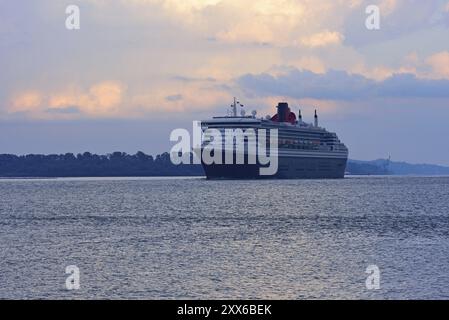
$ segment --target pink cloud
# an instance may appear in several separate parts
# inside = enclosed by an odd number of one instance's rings
[[[427,64],[431,66],[433,73],[436,77],[443,78],[449,78],[449,53],[448,51],[444,51],[433,55],[429,57],[426,61]]]

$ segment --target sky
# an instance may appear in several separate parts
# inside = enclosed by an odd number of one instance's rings
[[[312,122],[314,109],[318,109],[320,125],[336,133],[348,147],[352,159],[369,160],[391,156],[391,160],[449,165],[449,0],[443,0],[164,0],[0,0],[0,153],[53,153],[80,152],[109,153],[115,151],[134,153],[140,150],[153,155],[169,150],[174,144],[168,140],[172,129],[179,128],[191,129],[192,121],[226,114],[235,95],[246,107],[247,111],[257,110],[259,117],[274,113],[278,101],[288,101],[293,112],[301,109],[305,120]],[[74,4],[80,8],[80,29],[66,29],[66,7]],[[365,8],[376,4],[380,13],[379,29],[371,30],[365,26],[370,15]]]

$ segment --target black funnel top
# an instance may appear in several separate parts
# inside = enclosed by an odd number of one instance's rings
[[[287,119],[287,111],[289,107],[288,108],[288,103],[284,102],[279,102],[281,103],[278,103],[277,109],[279,122],[285,122]]]

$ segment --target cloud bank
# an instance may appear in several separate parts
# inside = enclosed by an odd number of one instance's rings
[[[304,98],[308,98],[328,100],[350,100],[380,98],[449,98],[449,80],[443,79],[439,80],[418,78],[413,74],[395,74],[381,81],[377,81],[370,79],[358,74],[353,74],[343,71],[330,70],[323,74],[312,73],[311,71],[294,69],[287,73],[275,76],[266,73],[253,75],[249,74],[240,77],[235,81],[248,95],[265,97],[272,96],[282,96],[300,99]]]

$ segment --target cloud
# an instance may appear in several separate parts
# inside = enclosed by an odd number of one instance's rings
[[[36,91],[26,91],[15,96],[12,101],[11,104],[10,111],[13,112],[22,112],[39,107],[41,104],[43,100],[43,98],[40,92]]]
[[[411,52],[406,55],[399,61],[397,61],[397,66],[390,66],[380,65],[368,66],[364,63],[357,63],[349,69],[350,73],[360,74],[366,77],[377,81],[381,81],[391,77],[396,74],[413,74],[420,78],[424,78],[429,77],[423,62],[419,57],[416,52]]]
[[[432,54],[426,57],[419,56],[415,51],[407,54],[399,61],[395,67],[381,66],[383,65],[369,67],[361,62],[356,64],[349,70],[353,73],[361,74],[368,78],[380,81],[380,80],[384,80],[396,74],[412,74],[421,79],[449,79],[449,51],[443,51]]]
[[[27,114],[33,117],[42,117],[46,118],[52,115],[81,113],[89,116],[98,117],[98,116],[107,117],[119,114],[121,104],[126,87],[118,82],[106,81],[92,85],[89,89],[84,91],[77,87],[70,87],[58,92],[53,92],[47,93],[38,90],[28,91],[19,94],[12,98],[8,109],[9,113],[16,113],[18,112]]]
[[[80,109],[78,107],[74,106],[67,106],[69,107],[61,108],[49,108],[45,111],[49,113],[64,114],[75,114],[80,113]]]
[[[304,37],[300,39],[300,41],[301,45],[313,48],[318,47],[323,47],[329,45],[331,45],[340,44],[344,38],[344,37],[341,33],[333,31],[334,32],[328,31],[324,31],[322,32],[316,33],[310,36]]]
[[[449,79],[449,51],[443,51],[445,52],[440,52],[433,55],[426,59],[426,63],[431,66],[433,73],[436,77],[445,78]]]
[[[245,92],[250,95],[266,97],[271,96],[279,96],[290,97],[300,99],[308,98],[326,100],[355,100],[375,98],[449,98],[449,80],[443,80],[421,79],[412,74],[395,74],[382,81],[376,81],[357,74],[350,74],[344,71],[340,71],[330,70],[324,74],[318,74],[308,71],[293,70],[282,75],[274,76],[266,73],[257,75],[249,74],[242,76],[236,80],[237,85]]]
[[[398,8],[400,0],[383,0],[379,2],[379,7],[382,13],[383,14],[387,16],[391,14]]]
[[[443,80],[421,79],[415,77],[417,76],[410,74],[397,74],[377,84],[374,88],[374,95],[383,97],[406,98],[449,98],[449,80]]]
[[[31,117],[58,117],[63,115],[96,118],[107,117],[126,118],[168,113],[183,113],[187,117],[191,111],[212,109],[234,95],[233,79],[244,79],[243,75],[269,75],[275,79],[272,89],[268,83],[265,92],[291,93],[300,88],[289,88],[289,82],[277,88],[277,83],[293,69],[307,70],[316,76],[334,83],[342,80],[353,92],[348,92],[343,84],[334,88],[321,83],[314,84],[331,98],[348,99],[374,92],[364,82],[385,80],[398,73],[412,73],[423,78],[432,68],[432,78],[447,78],[444,57],[435,54],[449,49],[438,35],[431,39],[432,45],[425,44],[417,48],[425,39],[412,37],[408,40],[414,48],[407,48],[406,54],[414,50],[427,59],[404,61],[404,52],[393,46],[377,47],[378,42],[374,41],[372,47],[363,51],[349,35],[348,20],[356,37],[364,36],[365,5],[372,2],[380,5],[386,20],[381,21],[386,33],[380,42],[409,35],[407,27],[390,28],[389,22],[399,16],[398,25],[406,18],[413,22],[411,31],[439,24],[441,19],[419,20],[420,16],[432,18],[438,10],[442,13],[445,6],[436,0],[422,5],[420,1],[395,0],[370,1],[360,0],[250,0],[243,2],[239,0],[74,0],[81,8],[82,21],[80,32],[69,32],[63,27],[65,4],[48,0],[32,0],[29,8],[12,2],[2,2],[0,13],[0,49],[5,48],[0,64],[0,114],[25,113]],[[322,99],[318,90],[314,93],[302,92]],[[346,75],[337,74],[333,70],[346,70]],[[302,75],[307,82],[315,77]],[[69,112],[71,107],[77,108],[78,112]]]
[[[180,75],[172,77],[173,80],[179,81],[187,83],[192,82],[214,82],[218,81],[216,79],[212,77],[202,78],[197,78],[185,76],[181,76]]]
[[[320,59],[314,56],[305,56],[294,59],[290,63],[291,65],[298,68],[298,69],[307,70],[311,71],[315,73],[325,73],[326,71],[326,66],[324,62]]]
[[[80,110],[82,112],[88,115],[95,116],[108,116],[116,114],[120,111],[119,108],[121,105],[125,89],[126,90],[125,86],[117,82],[109,81],[104,82],[92,85],[86,92],[81,92],[77,89],[50,95],[48,102],[49,107],[54,108],[66,108],[69,106],[77,106]]]
[[[440,26],[447,26],[447,18],[442,14],[444,10],[442,6],[443,0],[429,0],[425,1],[409,0],[384,0],[380,1],[364,0],[359,2],[359,7],[363,10],[353,10],[346,15],[343,25],[342,31],[345,36],[344,44],[358,47],[377,44],[392,40],[398,39],[421,31],[431,29]],[[373,4],[378,5],[380,9],[380,30],[372,31],[365,28],[365,22],[367,15],[364,10],[367,6]]]
[[[170,95],[165,98],[168,101],[178,101],[183,99],[183,98],[182,94],[177,94],[173,95]]]
[[[43,89],[20,92],[12,97],[8,105],[6,114],[36,119],[42,119],[117,118],[141,119],[147,117],[155,118],[156,117],[163,118],[169,115],[195,112],[213,109],[218,106],[231,100],[231,95],[223,85],[208,80],[168,82],[140,90],[136,88],[129,89],[127,85],[117,81],[105,81],[93,84],[84,90],[81,86],[73,85],[54,91],[47,91]]]
[[[353,7],[354,0],[349,5],[347,0],[328,1],[322,0],[249,0],[243,2],[239,0],[136,0],[128,1],[122,0],[120,4],[126,12],[134,12],[137,18],[144,16],[154,19],[154,16],[163,17],[167,22],[168,27],[176,26],[186,33],[200,34],[205,39],[213,39],[221,43],[234,44],[269,44],[277,46],[285,46],[294,45],[303,37],[311,37],[315,34],[322,37],[326,35],[326,26],[335,16],[335,12],[347,14]],[[103,7],[108,6],[108,2],[93,0],[89,1]],[[335,41],[335,33],[332,39],[326,41]]]
[[[205,86],[200,82],[191,82],[174,85],[161,84],[161,85],[145,92],[138,92],[129,96],[126,103],[128,107],[128,112],[145,116],[149,115],[163,117],[169,114],[171,118],[174,114],[191,113],[213,109],[219,105],[231,100],[231,95],[225,90],[216,85],[212,86]],[[179,92],[174,95],[173,92]]]

